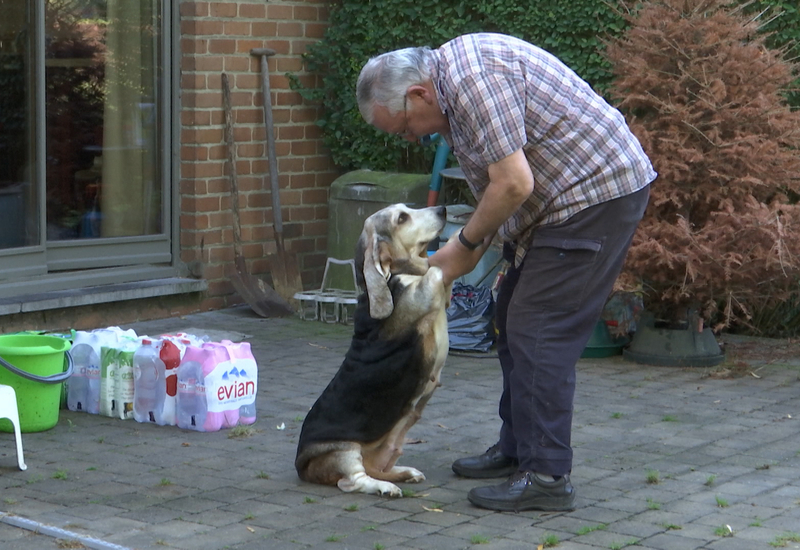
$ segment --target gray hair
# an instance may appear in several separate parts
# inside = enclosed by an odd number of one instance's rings
[[[428,61],[433,55],[431,49],[427,47],[412,47],[385,53],[370,59],[363,67],[357,82],[357,100],[360,112],[367,123],[373,123],[373,109],[377,105],[386,107],[392,116],[403,109],[406,91],[409,86],[429,81],[431,77]]]

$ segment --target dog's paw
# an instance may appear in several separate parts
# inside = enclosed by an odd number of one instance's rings
[[[376,493],[385,496],[396,498],[402,497],[402,490],[397,486],[392,483],[388,482],[378,481],[376,479]]]
[[[404,474],[406,477],[402,480],[405,482],[414,483],[418,483],[425,480],[426,476],[420,471],[415,468],[411,467],[406,467],[396,466],[394,469],[396,472]]]
[[[407,482],[414,483],[418,483],[423,481],[426,480],[426,477],[422,472],[418,471],[414,471],[416,472],[412,477],[407,480]]]
[[[397,497],[402,497],[402,490],[393,483],[375,479],[364,474],[360,474],[353,478],[342,478],[337,483],[338,487],[345,492],[361,492],[369,494],[376,494],[384,496]]]

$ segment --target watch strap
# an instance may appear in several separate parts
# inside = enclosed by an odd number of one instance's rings
[[[458,238],[459,242],[469,250],[473,250],[477,249],[480,243],[474,243],[469,241],[463,234],[463,228],[459,231]]]

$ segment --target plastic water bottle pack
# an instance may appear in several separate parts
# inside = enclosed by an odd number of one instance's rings
[[[176,425],[183,429],[208,432],[256,422],[257,364],[247,342],[209,342],[204,338],[186,334],[164,335],[157,337],[137,336],[134,331],[110,327],[89,332],[78,331],[73,334],[73,356],[75,371],[67,384],[67,407],[72,410],[161,425]]]

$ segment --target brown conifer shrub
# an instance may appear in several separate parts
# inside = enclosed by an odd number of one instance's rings
[[[607,53],[615,74],[611,92],[660,175],[652,185],[650,204],[634,239],[621,281],[640,283],[645,295],[645,307],[659,318],[672,322],[680,321],[692,307],[719,330],[732,324],[747,325],[754,312],[796,294],[800,277],[800,179],[800,111],[792,112],[781,95],[792,82],[795,68],[782,52],[767,49],[757,31],[759,23],[748,18],[734,3],[724,0],[654,0],[638,4],[629,16],[630,28],[622,37],[608,44]]]

